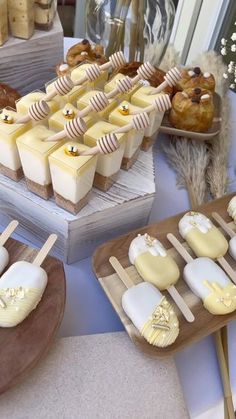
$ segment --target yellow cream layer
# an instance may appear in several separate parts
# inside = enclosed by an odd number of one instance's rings
[[[5,303],[6,307],[4,308],[0,305],[0,327],[13,327],[20,323],[29,315],[32,310],[36,308],[42,297],[42,290],[35,288],[27,288],[29,289],[22,288],[22,293],[21,291],[22,296],[18,298],[10,297],[10,292],[6,289],[0,289],[0,296],[4,303]]]
[[[110,122],[119,126],[123,126],[130,123],[132,120],[134,116],[135,115],[128,114],[130,115],[123,115],[120,111],[120,107],[123,106],[128,106],[130,114],[131,113],[135,111],[141,111],[142,113],[142,109],[140,109],[140,107],[135,106],[126,101],[124,101],[112,111],[109,117],[109,122]]]
[[[88,147],[92,147],[96,146],[97,139],[98,139],[108,133],[112,132],[118,128],[118,126],[113,124],[111,124],[105,121],[97,121],[93,126],[88,129],[84,135],[84,142]],[[119,133],[121,134],[116,134],[116,136],[120,144],[126,139],[126,134],[124,133]]]
[[[236,287],[234,284],[230,284],[223,288],[219,284],[215,283],[211,283],[206,280],[204,284],[211,292],[203,301],[205,308],[211,313],[215,315],[225,315],[230,313],[236,310]]]
[[[142,108],[144,108],[150,105],[152,105],[155,99],[160,96],[164,94],[163,93],[159,93],[151,95],[149,93],[153,92],[154,88],[155,87],[149,86],[142,86],[140,89],[131,96],[131,103],[136,106],[138,106]]]
[[[178,336],[179,332],[179,324],[178,319],[171,304],[163,297],[160,304],[155,308],[154,312],[144,325],[141,331],[141,335],[152,345],[159,347],[166,347],[170,345],[175,341]]]
[[[17,124],[15,123],[16,119],[22,117],[23,115],[15,111],[10,109],[4,108],[1,113],[0,118],[0,139],[8,142],[12,141],[14,144],[17,138],[17,137],[21,135],[31,128],[32,124],[30,122],[23,124]],[[2,120],[3,116],[7,116],[9,115],[12,119],[12,123],[7,123]]]
[[[212,259],[217,259],[217,258],[225,255],[228,249],[228,243],[220,231],[213,225],[206,233],[202,233],[198,228],[194,227],[186,234],[185,238],[187,242],[194,252],[198,257],[208,257]]]
[[[69,146],[77,147],[78,153],[90,149],[86,145],[71,141],[65,144],[59,148],[53,153],[49,157],[49,163],[58,166],[61,170],[69,172],[75,176],[82,176],[85,171],[87,171],[90,166],[96,166],[97,160],[97,156],[76,156],[70,155],[66,152]]]
[[[29,151],[33,154],[44,157],[49,155],[51,153],[63,143],[59,142],[61,141],[49,142],[42,141],[55,133],[42,125],[36,125],[31,129],[17,139],[17,145],[19,150],[23,149],[27,149]]]
[[[44,99],[46,95],[45,93],[38,91],[34,92],[32,92],[24,96],[16,102],[16,106],[17,112],[24,114],[27,114],[27,112],[29,108],[32,104],[36,102]],[[48,106],[49,106],[51,111],[50,114],[54,113],[59,109],[59,105],[57,101],[53,100],[47,102]]]
[[[138,255],[135,259],[135,266],[137,270],[141,276],[144,280],[151,283],[156,286],[160,290],[164,290],[173,285],[178,281],[180,274],[178,266],[174,260],[169,256],[153,256],[150,252],[146,252]]]

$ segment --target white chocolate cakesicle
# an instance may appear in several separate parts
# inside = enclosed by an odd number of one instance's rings
[[[236,224],[236,196],[234,196],[230,201],[228,206],[227,211],[229,215],[233,220]]]
[[[5,303],[5,307],[0,306],[0,327],[13,327],[21,323],[38,304],[41,299],[47,284],[47,273],[40,267],[24,261],[20,261],[13,264],[1,278],[0,283],[0,293],[1,301]]]
[[[128,289],[122,296],[122,307],[127,315],[144,338],[151,344],[158,347],[165,347],[170,345],[177,339],[179,332],[179,322],[173,308],[166,298],[151,284],[144,282]]]
[[[236,310],[236,287],[229,279],[223,270],[212,260],[206,257],[199,257],[186,265],[183,272],[185,280],[194,294],[201,298],[206,309],[211,313],[215,315],[221,315],[228,314]]]
[[[228,249],[228,243],[223,235],[213,224],[206,216],[200,213],[196,212],[190,211],[183,216],[179,223],[179,231],[182,237],[186,240],[190,247],[198,257],[208,257],[212,259],[217,259],[225,255]]]
[[[36,102],[42,100],[46,97],[45,93],[39,91],[35,91],[28,94],[24,96],[16,102],[16,108],[18,113],[24,114],[24,115],[28,113],[28,110],[31,105]],[[54,99],[46,103],[50,106],[51,114],[55,113],[59,108],[59,104]]]
[[[131,103],[136,106],[143,108],[145,108],[153,104],[154,102],[162,93],[153,94],[149,94],[156,89],[150,86],[142,86],[139,90],[132,95],[131,99]],[[164,112],[158,112],[154,109],[153,111],[149,113],[150,123],[149,127],[145,130],[145,134],[144,135],[148,137],[153,135],[156,131],[157,132],[160,127],[164,114]]]
[[[178,266],[172,257],[168,256],[167,252],[160,241],[146,234],[144,235],[139,235],[134,239],[132,241],[129,248],[129,260],[136,268],[141,277],[146,281],[151,283],[158,287],[159,290],[164,290],[175,284],[178,281],[180,274]]]
[[[4,108],[0,115],[0,147],[1,151],[0,156],[0,164],[13,171],[16,172],[21,168],[21,163],[16,143],[17,138],[31,128],[31,122],[23,124],[16,124],[16,121],[18,118],[24,116],[11,109]]]
[[[108,72],[109,71],[105,70],[101,72],[100,76],[93,81],[87,81],[82,85],[85,86],[88,91],[92,89],[103,89],[104,86],[108,78]],[[75,82],[80,79],[86,75],[86,70],[93,65],[89,63],[84,63],[72,70],[71,74],[71,78],[73,82]]]

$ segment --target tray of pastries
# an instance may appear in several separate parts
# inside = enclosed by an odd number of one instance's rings
[[[112,240],[98,247],[93,257],[93,269],[98,280],[118,315],[131,339],[142,351],[158,357],[169,356],[221,328],[236,317],[236,207],[236,198],[233,194],[206,204],[193,211],[177,215],[161,222],[148,226]]]
[[[215,82],[214,75],[208,72],[202,72],[199,66],[193,68],[183,69],[181,72],[181,77],[175,87],[175,93],[172,98],[172,107],[170,111],[165,114],[160,128],[160,132],[166,133],[171,135],[180,136],[202,141],[211,140],[220,132],[221,126],[221,98],[215,91]]]

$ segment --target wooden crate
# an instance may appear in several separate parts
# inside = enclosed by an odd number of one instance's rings
[[[11,37],[9,39],[0,49],[0,82],[8,84],[19,91],[22,95],[34,90],[41,88],[47,82],[51,79],[55,78],[55,67],[59,62],[63,61],[63,30],[58,15],[57,15],[54,22],[53,27],[49,32],[36,30],[33,36],[28,41]]]
[[[17,230],[24,238],[29,239],[34,245],[41,245],[50,233],[54,232],[58,234],[59,238],[55,246],[55,255],[69,264],[91,255],[98,245],[116,236],[147,224],[155,194],[155,187],[154,166],[152,149],[146,152],[141,151],[138,159],[129,171],[120,170],[117,181],[106,193],[94,188],[91,195],[88,205],[75,216],[56,206],[54,200],[45,201],[28,191],[24,180],[17,183],[0,174],[0,223],[5,226],[12,218],[18,219],[22,227]]]

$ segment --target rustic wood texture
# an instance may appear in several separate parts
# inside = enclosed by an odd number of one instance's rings
[[[53,28],[48,32],[36,30],[33,36],[27,41],[11,37],[9,39],[0,49],[0,79],[2,83],[6,83],[18,90],[22,95],[40,88],[51,79],[55,78],[55,68],[57,64],[63,60],[63,30],[58,16],[54,20]]]
[[[166,236],[169,233],[173,233],[182,243],[183,241],[178,232],[178,222],[184,213],[182,213],[161,222],[144,227],[134,231],[126,235],[110,241],[104,244],[97,249],[93,257],[93,267],[95,274],[122,322],[130,337],[141,350],[154,356],[161,357],[173,355],[174,353],[212,333],[221,328],[232,320],[236,318],[236,312],[225,316],[215,316],[205,310],[200,299],[193,294],[181,276],[176,287],[191,309],[196,319],[194,323],[190,323],[186,322],[176,306],[175,307],[180,323],[180,333],[175,343],[166,348],[159,348],[153,347],[146,342],[123,311],[121,303],[122,294],[126,289],[115,273],[109,262],[109,258],[113,256],[117,257],[129,274],[135,283],[140,283],[142,280],[133,266],[131,266],[128,257],[128,252],[129,246],[133,238],[139,233],[143,234],[146,233],[158,238],[168,250],[169,254],[173,256],[182,272],[185,264],[182,258],[171,245]],[[236,232],[236,227],[234,223],[227,213],[227,209],[228,203],[234,193],[223,198],[206,204],[198,208],[198,211],[203,213],[211,218],[211,213],[214,211],[218,212],[231,227]],[[236,270],[236,262],[227,254],[226,258],[232,267]],[[188,247],[186,243],[184,245],[193,257],[195,257]]]
[[[163,133],[181,137],[192,139],[199,141],[208,141],[213,140],[216,135],[218,135],[221,129],[221,98],[216,92],[214,95],[214,102],[215,110],[213,122],[212,127],[206,132],[197,132],[189,131],[178,129],[172,126],[169,120],[168,113],[165,114],[161,125],[159,131]]]
[[[28,373],[46,353],[52,343],[63,317],[64,311],[66,292],[65,277],[63,265],[61,262],[51,257],[47,257],[42,266],[46,271],[48,275],[48,283],[41,301],[38,305],[22,323],[13,328],[0,328],[0,395],[25,377]],[[10,238],[5,245],[10,255],[10,264],[20,260],[25,260],[33,263],[38,251],[20,243]]]
[[[19,220],[21,226],[18,230],[21,235],[35,245],[40,246],[52,231],[59,236],[53,250],[53,254],[70,264],[91,255],[97,246],[111,238],[147,224],[155,194],[155,184],[153,154],[151,149],[147,152],[140,152],[138,159],[129,171],[119,170],[116,183],[106,192],[93,188],[87,205],[76,215],[72,214],[56,205],[54,197],[47,201],[28,191],[24,179],[17,183],[0,174],[0,222],[4,227],[13,219]]]

